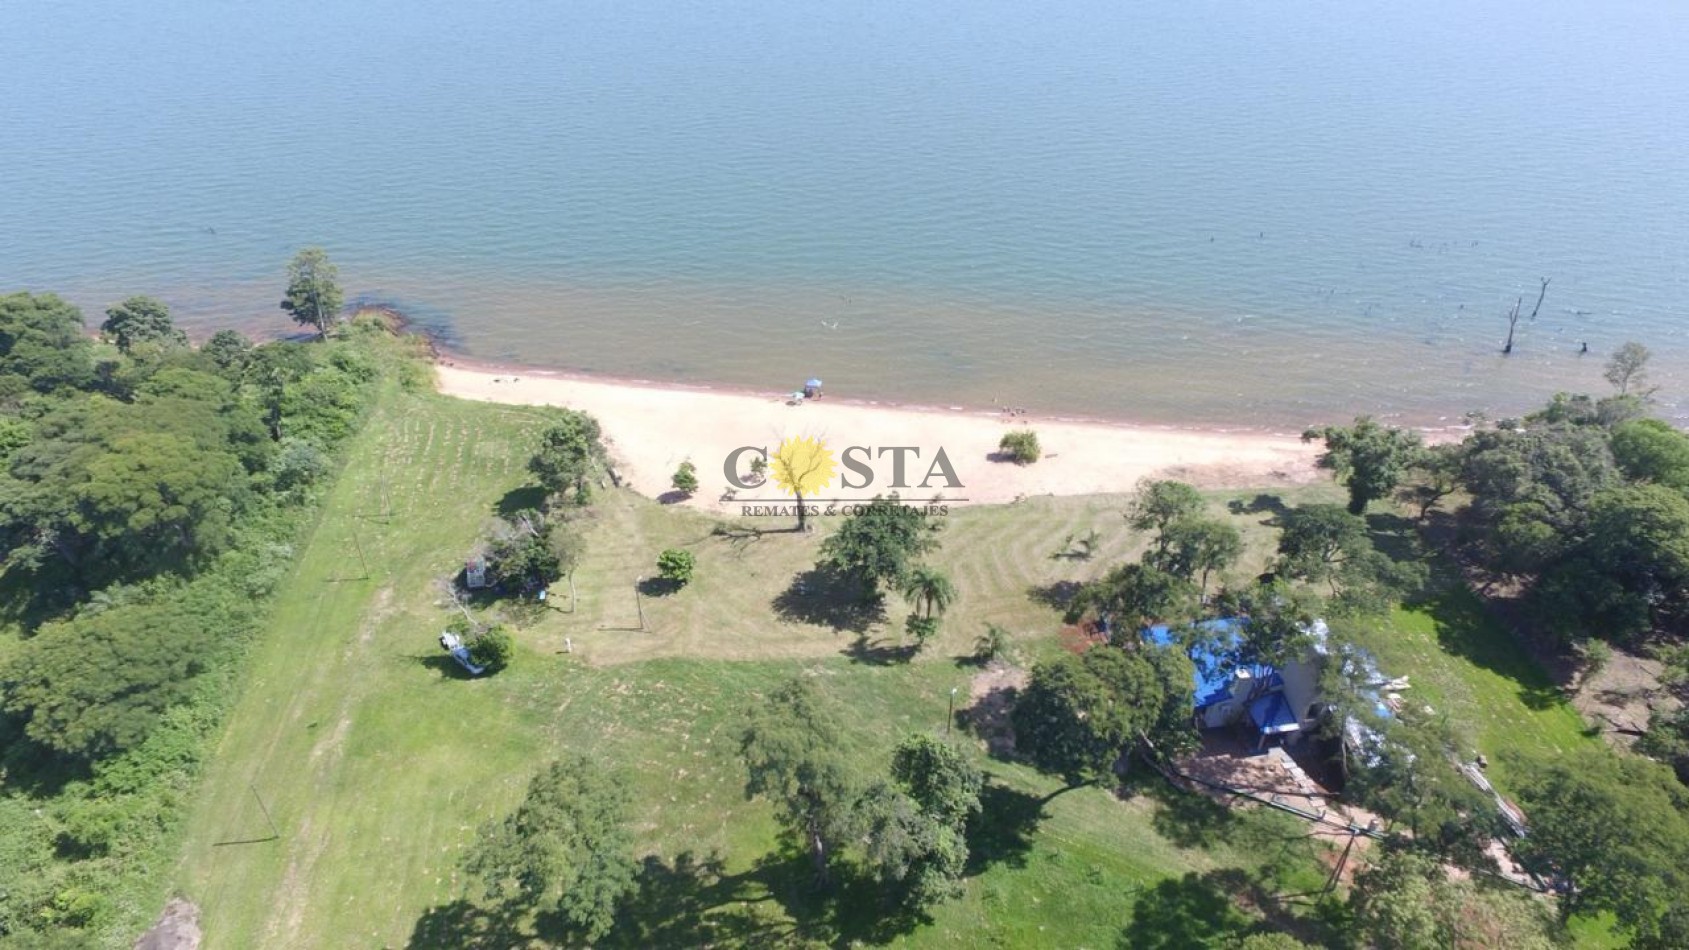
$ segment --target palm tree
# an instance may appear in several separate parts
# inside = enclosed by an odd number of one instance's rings
[[[938,569],[918,564],[902,582],[901,594],[914,605],[925,605],[925,616],[930,619],[944,612],[956,599],[956,591],[948,576]]]

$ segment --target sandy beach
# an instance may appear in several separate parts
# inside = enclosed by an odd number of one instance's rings
[[[1293,435],[1162,429],[1099,422],[1058,420],[960,408],[911,408],[848,401],[834,395],[792,406],[785,395],[683,388],[446,363],[436,365],[439,391],[459,398],[522,405],[557,405],[591,412],[601,423],[619,474],[637,491],[655,498],[670,492],[670,476],[681,462],[689,459],[697,466],[701,489],[683,504],[737,514],[745,504],[791,502],[773,483],[729,492],[724,460],[739,446],[756,446],[773,452],[783,439],[794,436],[820,438],[837,458],[854,445],[853,457],[873,471],[871,479],[847,471],[835,476],[822,498],[861,499],[897,489],[905,500],[928,500],[939,494],[949,504],[1006,503],[1022,496],[1095,494],[1128,491],[1145,476],[1177,478],[1205,488],[1264,487],[1316,480],[1315,448]],[[992,459],[1004,431],[1032,427],[1039,436],[1044,458],[1024,467]],[[903,452],[905,488],[894,487],[896,453],[883,450],[898,446],[914,449]],[[933,467],[940,451],[960,486],[950,487],[943,471]],[[744,473],[752,456],[744,454],[738,470]]]

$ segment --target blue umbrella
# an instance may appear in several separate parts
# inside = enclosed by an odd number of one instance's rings
[[[811,378],[806,382],[805,386],[812,388],[819,388],[823,386],[822,380],[815,378]]]

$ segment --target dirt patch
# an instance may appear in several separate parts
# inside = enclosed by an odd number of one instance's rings
[[[1611,742],[1628,747],[1647,727],[1654,712],[1671,712],[1679,703],[1659,684],[1663,666],[1660,661],[1640,656],[1614,648],[1609,662],[1594,676],[1580,682],[1572,699],[1574,707]]]
[[[1059,640],[1063,648],[1075,654],[1082,654],[1093,647],[1108,643],[1107,635],[1098,629],[1094,622],[1088,621],[1081,624],[1066,624],[1059,630]]]
[[[985,743],[988,750],[993,756],[1008,756],[1014,754],[1015,738],[1010,715],[1016,694],[1030,681],[1026,670],[1005,664],[993,663],[974,676],[970,683],[970,703],[957,714],[961,725]]]
[[[134,950],[197,950],[203,938],[199,925],[199,908],[191,902],[180,898],[172,898],[167,904],[159,919],[134,944]]]

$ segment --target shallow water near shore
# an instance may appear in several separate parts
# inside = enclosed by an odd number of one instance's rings
[[[13,0],[0,9],[5,145],[0,156],[0,289],[61,290],[91,316],[131,292],[164,297],[191,328],[278,329],[283,264],[300,244],[327,246],[353,298],[396,306],[476,358],[645,379],[786,390],[817,374],[839,395],[910,403],[1000,406],[1160,423],[1286,427],[1368,411],[1423,424],[1453,423],[1469,408],[1516,413],[1559,389],[1601,390],[1600,360],[1626,338],[1654,348],[1663,412],[1682,419],[1689,404],[1689,7],[1669,0],[1609,4],[1300,2],[863,4],[528,3],[424,9],[394,0],[137,5],[110,0]],[[1507,308],[1552,277],[1545,304],[1508,359],[1498,354]]]

